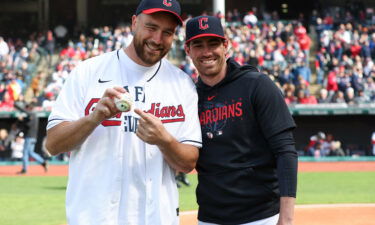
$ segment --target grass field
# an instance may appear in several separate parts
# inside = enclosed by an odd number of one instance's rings
[[[64,203],[65,199],[66,177],[0,177],[0,225],[60,225],[66,223]],[[332,172],[308,173],[299,173],[299,181],[297,199],[297,204],[349,203],[375,203],[375,172]],[[197,181],[196,175],[189,175],[189,179],[192,183],[191,187],[187,187],[183,186],[180,190],[180,199],[181,211],[192,210],[197,209],[195,198],[195,188]]]
[[[344,203],[375,203],[375,172],[313,172],[306,172],[302,173],[299,173],[298,177],[297,204],[309,204]],[[187,210],[192,210],[197,208],[197,205],[195,201],[195,189],[187,187],[180,188],[180,204],[182,211]],[[197,180],[196,175],[190,175],[189,179],[194,187],[196,186]]]

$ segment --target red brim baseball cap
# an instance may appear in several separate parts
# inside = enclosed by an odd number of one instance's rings
[[[202,37],[217,37],[226,40],[221,22],[219,18],[212,16],[200,16],[191,19],[187,22],[186,27],[186,44],[195,39]]]
[[[136,11],[136,15],[138,15],[141,13],[148,14],[152,14],[158,12],[166,12],[170,13],[175,16],[179,25],[183,25],[183,21],[181,17],[181,10],[179,2],[175,0],[142,0],[140,4],[138,6]]]

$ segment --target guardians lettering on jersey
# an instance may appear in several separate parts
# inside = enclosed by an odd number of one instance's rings
[[[183,106],[181,105],[164,106],[160,103],[152,103],[150,109],[145,111],[152,114],[160,119],[164,123],[182,122],[185,121],[185,116]],[[101,124],[106,127],[111,126],[119,126],[124,125],[124,132],[131,132],[136,133],[139,118],[131,115],[127,115],[127,113],[117,113],[113,118],[103,121]],[[145,103],[145,95],[143,87],[135,86],[134,88],[134,92],[129,91],[129,86],[123,87],[130,93],[134,93],[134,102],[140,102]],[[94,110],[96,105],[100,98],[92,98],[87,105],[85,109],[85,115],[89,115]],[[123,122],[121,118],[123,114]]]
[[[205,101],[200,105],[199,110],[199,115],[200,123],[202,127],[203,134],[207,136],[207,137],[211,139],[215,136],[219,136],[223,134],[223,130],[227,123],[227,119],[233,119],[242,117],[243,113],[242,105],[242,101],[241,97],[238,101],[232,100],[231,103],[226,102],[222,103],[221,102]]]
[[[186,121],[185,120],[185,116],[182,105],[181,104],[176,107],[174,106],[168,106],[160,107],[161,103],[152,103],[151,105],[151,109],[147,111],[147,112],[152,114],[159,118],[160,118],[163,123],[180,122]]]

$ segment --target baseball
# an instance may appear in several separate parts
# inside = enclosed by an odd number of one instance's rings
[[[122,111],[123,112],[127,112],[131,110],[133,105],[133,100],[131,95],[127,92],[123,94],[122,93],[121,98],[115,98],[115,104],[118,110]]]

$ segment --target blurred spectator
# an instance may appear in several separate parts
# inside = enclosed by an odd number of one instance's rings
[[[233,11],[231,19],[232,22],[240,22],[241,20],[241,16],[237,8],[236,7]]]
[[[325,48],[321,48],[319,52],[318,51],[316,55],[315,68],[316,68],[317,84],[318,84],[322,85],[324,81],[325,71],[327,64],[329,60],[329,56],[327,53]]]
[[[7,55],[8,55],[9,51],[9,47],[8,45],[3,38],[3,37],[0,36],[0,61],[4,60]]]
[[[300,47],[301,50],[303,51],[304,55],[305,64],[308,65],[309,65],[310,50],[311,46],[311,41],[310,37],[306,34],[302,34],[298,36],[298,43]]]
[[[36,114],[34,110],[34,104],[30,103],[24,108],[20,107],[17,105],[14,106],[24,114],[19,117],[22,127],[21,129],[24,134],[25,140],[23,149],[22,170],[17,174],[26,174],[28,169],[29,161],[29,157],[34,158],[37,162],[41,164],[46,172],[48,169],[47,160],[43,158],[35,152],[35,145],[37,140],[39,125],[39,119]]]
[[[372,146],[372,153],[374,157],[375,155],[375,130],[372,134],[371,142]]]
[[[324,156],[323,149],[323,144],[319,142],[317,143],[316,144],[313,150],[313,155],[315,158],[319,158],[323,156]]]
[[[316,97],[312,95],[310,95],[310,92],[302,89],[299,89],[297,93],[298,103],[301,104],[316,104],[318,103]]]
[[[5,91],[3,98],[3,99],[0,103],[0,110],[3,111],[13,111],[14,107],[14,102],[10,95],[8,91]]]
[[[7,138],[8,136],[8,131],[6,129],[2,128],[1,130],[0,128],[0,161],[9,159],[10,157],[10,143]]]
[[[252,26],[256,25],[258,21],[257,17],[254,13],[253,11],[250,11],[246,14],[248,15],[245,15],[243,19],[243,23],[246,25]]]
[[[55,39],[51,30],[48,30],[46,33],[45,41],[44,45],[47,53],[47,56],[48,66],[51,66],[52,61],[52,57],[54,53],[55,47]]]
[[[192,62],[191,58],[188,56],[187,55],[186,60],[182,61],[181,65],[180,66],[180,67],[183,71],[189,75],[191,75],[193,72],[194,68],[195,68],[193,63]]]
[[[50,111],[52,108],[55,102],[55,96],[53,92],[46,92],[45,94],[45,98],[43,102],[42,103],[42,108],[45,110]]]
[[[307,34],[306,28],[305,28],[301,22],[299,22],[294,30],[294,34],[298,37],[300,37]]]
[[[54,28],[54,32],[56,37],[56,40],[58,47],[64,46],[66,42],[66,35],[68,34],[68,30],[67,29],[64,25],[60,24],[58,25]]]
[[[325,140],[322,143],[322,155],[320,156],[329,156],[330,154],[331,148],[332,142],[333,144],[334,139],[333,135],[329,133],[327,133],[326,136]]]
[[[130,44],[133,39],[133,34],[132,36],[131,30],[129,26],[126,26],[123,31],[122,33],[123,37],[121,42],[122,46],[123,47],[125,48],[126,47]]]
[[[355,104],[355,100],[354,89],[350,87],[346,89],[346,91],[345,100],[348,105],[353,105]]]
[[[297,61],[297,66],[294,71],[294,79],[295,85],[300,77],[304,78],[302,79],[309,83],[310,84],[311,75],[311,71],[310,69],[304,61],[301,60],[303,59],[298,58]]]
[[[337,76],[336,77],[337,72],[335,71],[330,71],[327,78],[327,86],[326,88],[329,93],[330,96],[332,96],[338,91]]]
[[[17,120],[16,122],[12,123],[9,131],[8,132],[8,142],[10,142],[14,140],[15,140],[16,136],[18,136],[20,132],[20,128],[18,127],[19,125]]]
[[[31,82],[31,85],[30,85],[33,95],[33,97],[37,97],[41,92],[40,87],[41,78],[42,79],[44,75],[44,72],[43,71],[39,71],[36,76],[34,76]]]
[[[321,90],[320,88],[319,95],[318,100],[317,98],[318,103],[331,103],[331,99],[329,95],[328,96],[328,91],[326,89],[322,88]]]
[[[253,49],[251,49],[249,53],[249,55],[248,59],[247,64],[252,65],[256,67],[259,65],[259,60],[256,54],[256,51]]]
[[[286,84],[290,84],[293,83],[293,76],[294,76],[290,68],[291,67],[286,67],[285,70],[283,70],[277,78],[279,82],[282,87]],[[285,88],[284,89],[285,91]]]
[[[315,151],[317,148],[319,152],[319,156],[321,156],[320,153],[320,149],[321,151],[324,142],[326,138],[326,136],[324,132],[320,131],[317,133],[310,137],[310,140],[307,147],[307,155],[311,156],[315,156]]]
[[[344,150],[341,147],[341,142],[339,141],[332,141],[330,145],[330,151],[329,156],[345,156]]]
[[[346,103],[345,96],[343,92],[341,91],[337,91],[333,97],[333,101],[331,102],[336,103]]]
[[[20,132],[15,138],[15,139],[11,141],[11,160],[14,161],[20,161],[23,157],[23,151],[24,143],[25,141],[23,136],[24,136],[23,132]]]
[[[297,102],[297,98],[294,96],[295,88],[293,84],[288,84],[286,85],[285,86],[285,95],[284,99],[287,105],[296,104]]]
[[[12,101],[17,101],[19,97],[20,94],[21,96],[22,89],[19,83],[14,76],[10,79],[10,80],[8,84],[8,92],[10,97]]]

